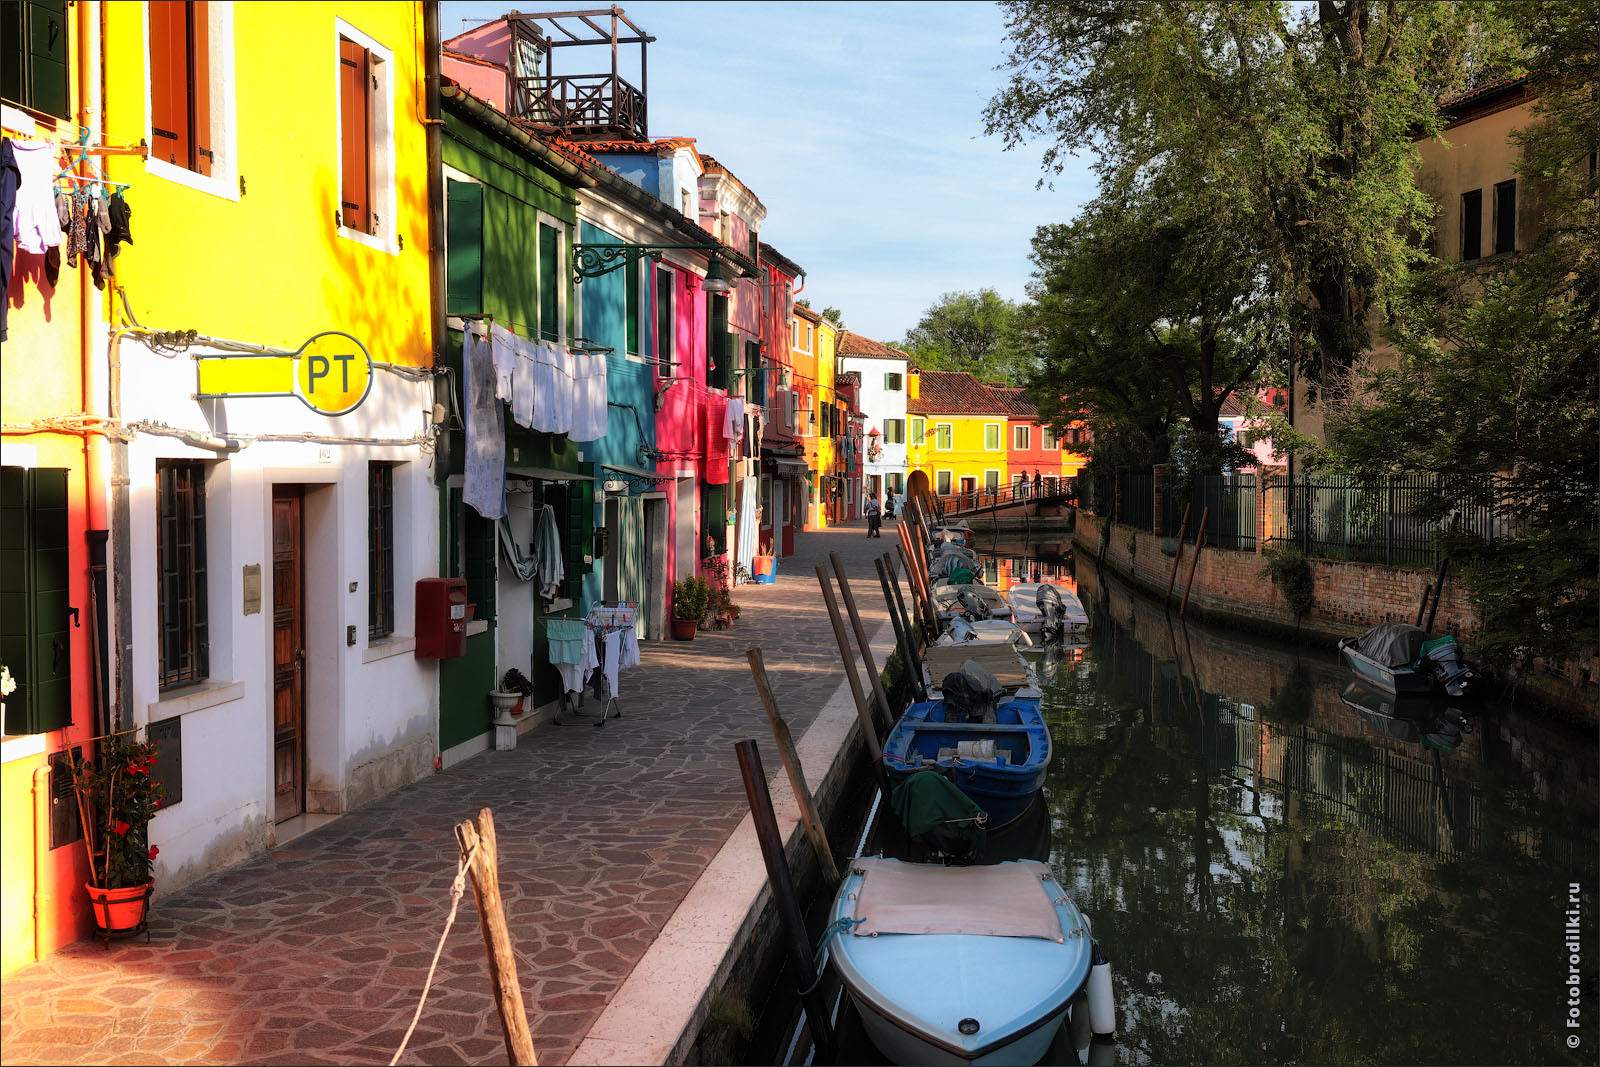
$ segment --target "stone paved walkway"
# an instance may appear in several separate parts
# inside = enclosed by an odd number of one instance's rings
[[[740,587],[741,620],[731,631],[703,634],[691,643],[646,644],[642,664],[621,677],[623,717],[600,728],[539,726],[511,752],[485,754],[356,811],[285,846],[154,902],[151,942],[81,943],[6,978],[0,1004],[0,1043],[6,1064],[356,1064],[389,1062],[409,1022],[443,923],[456,862],[452,826],[484,806],[493,808],[498,832],[501,882],[539,1063],[563,1065],[709,862],[747,812],[732,745],[747,736],[762,740],[768,774],[782,774],[743,652],[759,643],[785,717],[798,737],[843,678],[812,565],[839,551],[872,634],[888,619],[871,559],[899,543],[891,523],[881,540],[868,540],[859,525],[797,536],[796,554],[781,561],[777,584]],[[506,1063],[470,890],[442,956],[429,1002],[404,1063]]]

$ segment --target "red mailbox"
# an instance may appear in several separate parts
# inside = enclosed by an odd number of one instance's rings
[[[461,578],[426,578],[416,581],[415,610],[416,658],[455,658],[465,655],[466,626],[470,611],[465,580]]]

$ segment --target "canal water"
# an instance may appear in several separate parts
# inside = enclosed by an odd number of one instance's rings
[[[988,584],[1045,579],[1076,589],[1093,619],[1087,647],[1051,656],[1040,669],[1055,752],[1045,789],[1049,825],[1038,846],[1088,916],[1113,962],[1119,1031],[1115,1048],[1090,1049],[1090,1062],[1155,1063],[1507,1064],[1596,1062],[1597,759],[1595,737],[1555,726],[1536,713],[1492,701],[1459,708],[1399,709],[1357,689],[1336,654],[1170,619],[1157,602],[1073,559],[1067,545],[984,545]],[[1581,1029],[1568,1029],[1566,918],[1573,884],[1580,887],[1585,976]],[[841,1021],[841,1063],[883,1062],[846,1015]],[[1062,1039],[1047,1062],[1076,1063],[1081,1053]]]

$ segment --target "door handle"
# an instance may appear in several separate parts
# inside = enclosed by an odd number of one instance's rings
[[[305,650],[302,648],[296,650],[294,661],[294,666],[297,671],[304,669],[305,661]]]

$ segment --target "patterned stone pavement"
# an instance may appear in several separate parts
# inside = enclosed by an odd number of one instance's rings
[[[892,523],[881,540],[867,540],[860,525],[798,535],[795,555],[780,561],[777,584],[740,587],[741,619],[731,631],[703,633],[692,643],[647,643],[642,664],[621,676],[622,716],[603,727],[539,725],[512,752],[490,752],[390,795],[286,845],[154,902],[151,944],[82,942],[6,978],[0,1002],[0,1046],[7,1064],[387,1064],[409,1025],[446,913],[457,858],[451,827],[487,805],[497,825],[501,885],[518,955],[520,979],[540,1064],[563,1064],[746,812],[732,743],[750,736],[762,741],[768,772],[782,774],[743,652],[760,644],[781,707],[797,738],[841,681],[838,653],[812,568],[834,550],[844,559],[870,634],[888,620],[871,559],[898,544]],[[429,1001],[403,1062],[480,1064],[506,1062],[470,889],[442,955]]]

